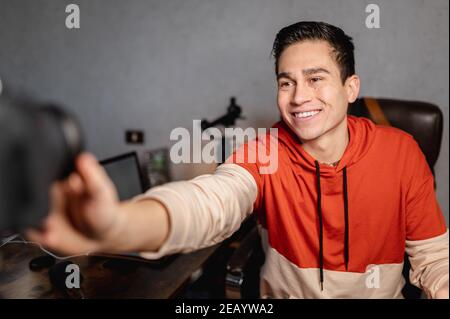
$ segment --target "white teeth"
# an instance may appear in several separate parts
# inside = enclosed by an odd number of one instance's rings
[[[319,113],[321,111],[310,111],[308,112],[303,112],[295,113],[295,117],[300,118],[304,118],[313,116]]]

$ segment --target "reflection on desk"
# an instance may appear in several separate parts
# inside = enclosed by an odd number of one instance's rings
[[[114,259],[103,256],[84,256],[69,258],[72,262],[79,266],[83,279],[81,286],[85,298],[174,298],[195,271],[202,267],[205,262],[209,259],[220,246],[219,244],[187,254],[180,254],[166,260],[161,264],[150,262],[121,259]],[[0,298],[66,298],[65,293],[52,287],[48,274],[48,268],[37,271],[31,271],[29,267],[30,260],[44,254],[42,250],[34,244],[18,243],[9,243],[0,248],[0,260],[2,261],[0,271]]]

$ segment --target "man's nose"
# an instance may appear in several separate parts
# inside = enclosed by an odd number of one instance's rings
[[[301,105],[306,102],[311,101],[313,97],[313,91],[311,87],[304,83],[297,83],[296,87],[295,88],[293,99],[291,100],[291,104],[297,105]]]

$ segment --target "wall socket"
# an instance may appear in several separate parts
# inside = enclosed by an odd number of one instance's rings
[[[125,140],[127,144],[143,144],[144,142],[144,132],[141,130],[126,130],[125,135]]]

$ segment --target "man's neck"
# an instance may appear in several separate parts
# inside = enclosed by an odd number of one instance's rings
[[[329,164],[330,165],[339,161],[342,157],[349,142],[349,136],[347,124],[347,120],[343,120],[337,127],[316,139],[308,141],[303,142],[302,146],[305,151],[321,163]]]

